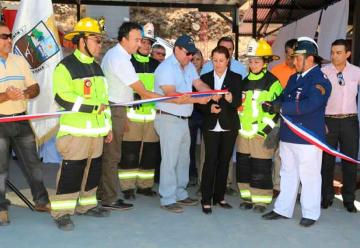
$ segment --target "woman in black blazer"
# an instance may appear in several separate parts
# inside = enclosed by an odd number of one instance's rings
[[[201,76],[202,81],[209,85],[210,88],[215,90],[226,89],[230,92],[225,95],[214,97],[207,105],[197,106],[203,114],[203,132],[205,147],[205,161],[202,173],[201,187],[202,199],[202,209],[205,214],[209,214],[212,212],[211,207],[211,199],[214,205],[218,204],[222,207],[228,209],[233,207],[225,201],[224,196],[226,188],[226,183],[230,161],[240,125],[237,110],[241,103],[241,91],[242,79],[241,75],[231,72],[229,68],[230,55],[225,47],[219,46],[212,51],[212,61],[214,66],[214,70]]]

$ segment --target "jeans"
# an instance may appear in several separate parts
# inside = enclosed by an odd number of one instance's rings
[[[36,149],[35,138],[28,121],[19,121],[21,122],[4,123],[0,123],[0,153],[2,157],[0,160],[0,210],[7,210],[7,208],[10,203],[5,197],[6,186],[6,180],[8,175],[9,159],[9,146],[11,145],[15,152],[20,166],[26,177],[29,183],[35,204],[45,204],[49,202],[48,194],[43,183],[43,177],[42,164],[38,156]]]
[[[159,135],[160,139],[161,153],[162,159],[160,167],[160,179],[159,190],[161,205],[168,205],[174,203],[177,201],[186,199],[188,196],[186,189],[189,179],[189,168],[190,158],[189,154],[190,142],[190,136],[189,132],[188,121],[174,116],[162,114],[157,114],[154,123],[155,129]]]

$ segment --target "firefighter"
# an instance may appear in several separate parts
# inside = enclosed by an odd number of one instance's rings
[[[137,189],[136,193],[148,196],[156,196],[156,192],[152,190],[154,180],[155,168],[159,167],[160,163],[160,147],[159,138],[154,128],[155,110],[155,103],[149,103],[127,108],[128,129],[124,134],[122,145],[122,152],[119,172],[120,186],[125,199],[135,198],[135,189]],[[150,57],[151,46],[156,41],[154,38],[154,29],[152,24],[149,23],[144,26],[144,32],[141,44],[136,54],[132,55],[131,61],[139,78],[144,85],[145,89],[150,91],[154,91],[154,72],[160,62]],[[140,96],[134,91],[134,99],[140,99]]]
[[[96,197],[96,192],[101,174],[101,156],[103,148],[104,136],[106,144],[112,141],[111,123],[111,116],[108,104],[108,97],[107,86],[102,69],[95,61],[94,57],[99,56],[102,41],[103,29],[103,22],[87,17],[80,20],[75,26],[73,31],[65,35],[65,39],[70,40],[78,47],[72,54],[66,57],[56,66],[53,76],[53,91],[55,95],[55,101],[64,109],[75,113],[63,114],[60,118],[60,125],[57,137],[56,146],[63,159],[58,173],[56,195],[51,198],[51,214],[60,230],[71,230],[75,227],[69,216],[75,213],[89,216],[102,217],[109,216],[110,211],[99,207]]]
[[[272,130],[277,125],[278,115],[276,114],[265,113],[262,109],[261,104],[265,101],[271,101],[277,98],[281,94],[282,90],[281,84],[277,78],[267,70],[267,64],[273,60],[279,59],[279,57],[272,54],[272,50],[269,44],[263,38],[258,41],[252,39],[249,43],[246,56],[249,60],[249,73],[244,82],[244,88],[242,94],[242,106],[239,110],[240,123],[241,127],[239,131],[237,142],[237,151],[236,155],[237,163],[236,173],[240,196],[243,200],[239,207],[243,209],[252,209],[256,212],[264,212],[267,205],[271,203],[272,199],[272,158],[274,154],[274,149],[265,147],[264,144],[266,138],[273,138],[273,134],[277,129]]]

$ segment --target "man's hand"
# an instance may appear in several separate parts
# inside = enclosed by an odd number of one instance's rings
[[[110,144],[113,138],[113,134],[111,130],[110,130],[108,134],[105,138],[104,142],[108,144],[109,142]]]
[[[219,105],[217,104],[212,104],[211,107],[211,113],[213,113],[217,114],[221,112],[221,109]]]
[[[16,101],[21,100],[25,100],[25,96],[23,91],[20,89],[13,86],[9,86],[6,90],[5,92],[9,100]]]
[[[232,99],[232,94],[233,93],[229,92],[225,94],[225,100],[230,103],[232,102],[233,98]]]
[[[189,103],[191,96],[187,94],[183,94],[185,95],[181,95],[181,96],[176,98],[172,100],[173,103],[180,104]]]
[[[107,105],[101,104],[99,108],[98,107],[98,112],[96,113],[101,114],[107,107]]]
[[[267,112],[271,114],[280,113],[280,111],[281,107],[280,102],[274,102],[266,101],[262,103],[262,108],[264,112]]]

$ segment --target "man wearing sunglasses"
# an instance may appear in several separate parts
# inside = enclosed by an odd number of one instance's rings
[[[160,62],[164,61],[166,56],[166,49],[160,44],[156,44],[152,46],[151,53],[151,57]]]
[[[56,145],[59,152],[62,156],[63,160],[59,169],[56,193],[51,200],[51,214],[58,228],[65,231],[73,230],[74,226],[70,216],[76,214],[98,217],[106,217],[110,214],[109,210],[99,207],[96,194],[101,174],[103,143],[110,143],[112,139],[111,114],[108,106],[108,93],[105,77],[100,65],[96,63],[95,58],[100,56],[102,38],[104,31],[101,21],[86,17],[76,24],[73,31],[63,36],[67,40],[71,40],[77,49],[70,55],[66,57],[56,66],[53,76],[53,91],[55,95],[55,101],[64,109],[75,113],[62,115],[59,122],[60,126],[57,136]]]
[[[178,104],[167,102],[156,102],[156,115],[154,125],[156,130],[160,137],[161,155],[162,159],[160,169],[160,179],[159,190],[161,207],[166,210],[176,213],[184,212],[182,206],[197,205],[197,200],[190,198],[186,189],[189,179],[189,170],[190,158],[189,154],[190,144],[190,136],[188,120],[193,110],[193,103],[205,104],[211,99],[207,97],[193,98],[187,95],[177,101]],[[176,41],[173,49],[174,53],[158,66],[155,72],[155,92],[168,96],[179,93],[191,92],[193,86],[199,91],[210,90],[208,86],[200,80],[195,67],[191,62],[192,57],[197,50],[193,39],[186,35],[182,35]]]
[[[323,72],[327,75],[332,85],[332,91],[327,104],[325,115],[325,121],[327,128],[326,140],[329,145],[335,148],[340,147],[340,151],[352,158],[357,159],[359,146],[359,128],[357,102],[358,87],[360,83],[360,68],[351,64],[347,61],[351,54],[350,47],[347,41],[343,39],[338,39],[333,42],[331,48],[331,64],[323,68]],[[357,165],[343,160],[341,166],[343,179],[342,182],[343,185],[342,190],[343,204],[347,211],[356,214],[357,210],[354,204],[355,196],[357,173]],[[334,196],[334,189],[333,184],[335,164],[335,157],[325,153],[324,152],[322,164],[322,199],[321,206],[325,209],[332,205]]]
[[[7,177],[9,162],[9,146],[11,145],[15,151],[18,159],[21,165],[27,173],[26,177],[28,178],[36,209],[45,211],[49,210],[47,206],[49,202],[48,194],[43,183],[43,178],[42,165],[37,153],[34,134],[28,121],[18,121],[20,122],[0,123],[0,153],[2,157],[0,160],[0,226],[7,225],[10,223],[8,215],[8,206],[10,203],[5,197],[5,185]],[[15,116],[25,114],[27,107],[27,101],[39,95],[40,89],[33,76],[25,59],[21,56],[15,55],[11,53],[12,47],[12,35],[6,23],[0,22],[0,117]]]

